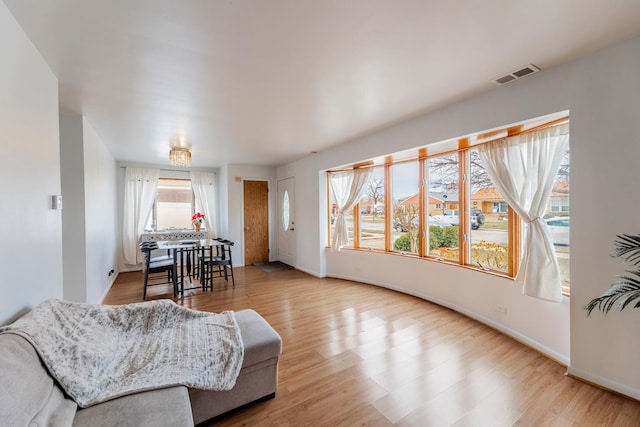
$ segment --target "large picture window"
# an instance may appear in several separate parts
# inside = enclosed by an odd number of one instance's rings
[[[481,155],[477,148],[497,140],[504,141],[521,133],[531,139],[528,133],[567,124],[568,117],[555,117],[546,122],[542,118],[505,129],[475,134],[453,141],[446,141],[410,151],[380,157],[381,164],[364,160],[365,165],[373,170],[357,207],[345,214],[351,239],[345,247],[390,252],[421,257],[515,278],[521,263],[525,225],[500,190],[505,184],[496,185],[490,175],[502,170],[493,165],[490,174],[483,163],[500,157]],[[557,257],[563,289],[568,292],[569,280],[569,217],[570,209],[569,186],[569,156],[567,151],[559,168],[542,220],[549,231]],[[328,195],[330,231],[336,216],[336,202]]]

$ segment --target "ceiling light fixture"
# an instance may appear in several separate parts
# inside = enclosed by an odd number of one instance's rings
[[[190,153],[191,144],[185,138],[181,137],[182,138],[177,138],[171,142],[169,154],[169,158],[173,166],[184,167],[189,167],[191,163],[191,151]]]

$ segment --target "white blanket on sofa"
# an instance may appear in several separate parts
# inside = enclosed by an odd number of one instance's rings
[[[48,370],[70,397],[82,408],[121,396],[150,389],[179,385],[210,390],[227,390],[233,387],[242,365],[244,350],[239,329],[233,311],[216,314],[194,311],[180,306],[169,300],[163,300],[117,306],[94,305],[55,300],[47,300],[10,325],[0,328],[0,332],[16,333],[26,338],[33,344]]]

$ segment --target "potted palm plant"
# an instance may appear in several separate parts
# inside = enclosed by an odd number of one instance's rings
[[[617,302],[620,311],[627,307],[636,300],[638,300],[633,307],[640,308],[640,268],[638,267],[640,263],[640,235],[631,235],[623,234],[618,236],[614,243],[614,248],[612,256],[621,258],[626,262],[634,266],[634,270],[627,270],[625,275],[618,275],[617,279],[607,291],[598,297],[591,300],[584,308],[589,316],[595,308],[607,314]]]

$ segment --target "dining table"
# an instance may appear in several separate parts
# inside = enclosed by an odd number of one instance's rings
[[[192,279],[198,274],[198,262],[205,250],[217,251],[219,246],[223,246],[223,243],[215,239],[205,238],[207,239],[195,239],[173,240],[157,241],[158,249],[171,251],[173,257],[175,270],[178,274],[174,281],[175,294],[183,295],[185,291],[192,290],[200,288],[204,289],[203,283],[196,287]],[[191,287],[186,288],[185,283],[188,277]]]

